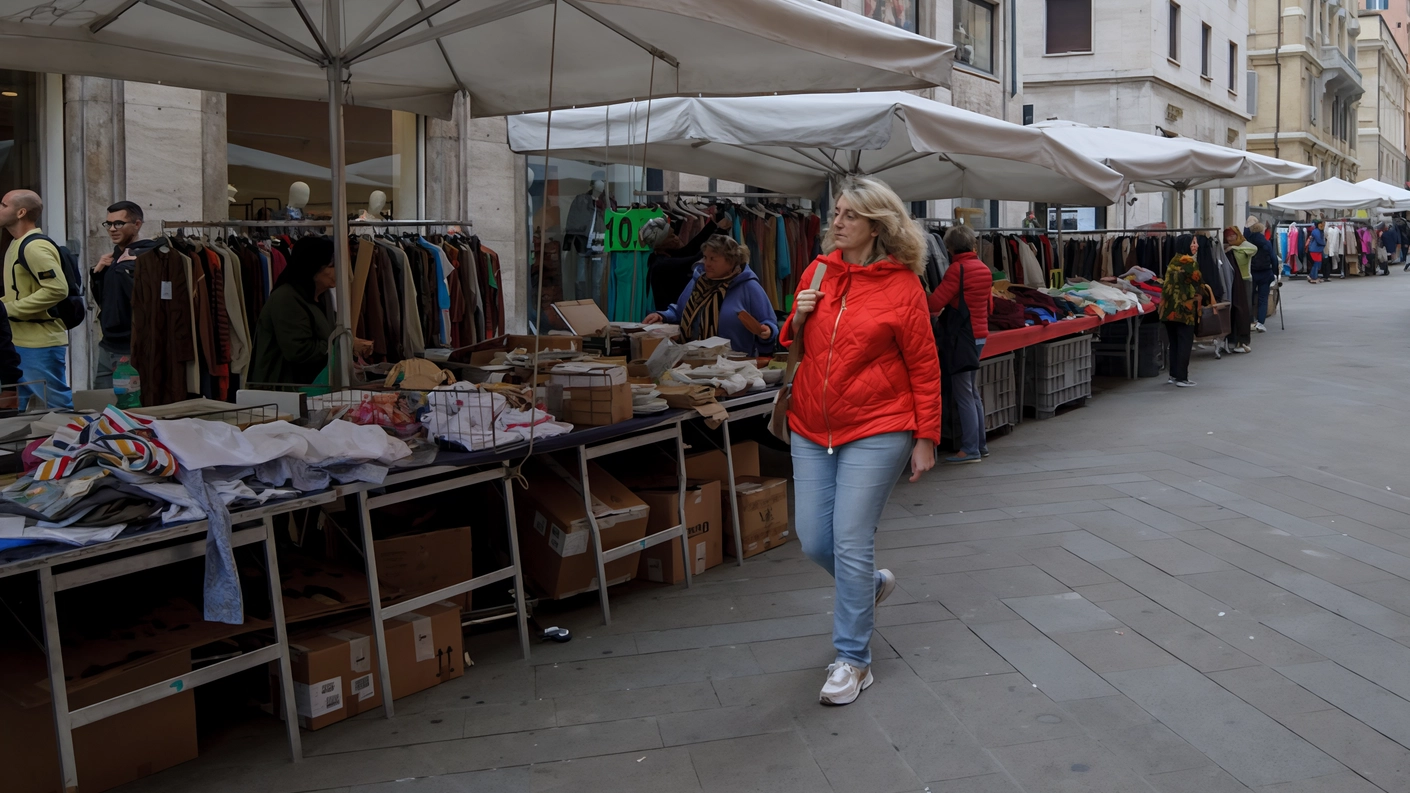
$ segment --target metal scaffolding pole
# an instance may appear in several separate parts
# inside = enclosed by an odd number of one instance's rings
[[[348,326],[348,319],[352,316],[351,295],[351,273],[349,253],[349,226],[347,216],[346,166],[343,114],[342,83],[341,3],[334,2],[325,4],[326,14],[325,36],[330,51],[337,54],[331,59],[327,68],[329,87],[329,129],[334,257],[336,276],[335,296],[336,308],[335,338],[337,366],[330,368],[330,382],[335,387],[351,386],[353,361],[352,340],[353,328]]]

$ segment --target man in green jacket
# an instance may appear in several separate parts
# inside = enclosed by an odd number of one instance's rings
[[[65,322],[49,314],[49,309],[68,297],[68,286],[57,247],[46,239],[25,240],[31,236],[43,236],[39,226],[43,205],[39,195],[30,190],[13,190],[0,199],[0,224],[14,239],[5,252],[3,265],[7,287],[2,298],[8,313],[15,348],[19,354],[24,383],[19,389],[21,402],[27,405],[34,399],[43,400],[49,408],[72,410],[72,396],[66,377],[68,338]],[[19,264],[20,251],[23,246],[26,267]]]

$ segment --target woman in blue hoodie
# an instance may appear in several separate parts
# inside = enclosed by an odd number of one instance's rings
[[[748,268],[749,250],[731,237],[715,234],[700,247],[704,258],[694,269],[692,278],[675,303],[663,311],[650,314],[642,320],[648,324],[665,322],[679,324],[686,342],[716,336],[727,338],[735,351],[755,356],[772,355],[778,324],[772,305],[754,272]],[[757,323],[758,335],[747,327],[739,312],[746,312]]]
[[[1309,252],[1312,262],[1307,283],[1315,284],[1320,282],[1320,272],[1324,256],[1325,242],[1324,222],[1318,219],[1310,233]]]

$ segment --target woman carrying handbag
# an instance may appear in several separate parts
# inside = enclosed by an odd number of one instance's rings
[[[1168,382],[1179,387],[1195,387],[1195,383],[1189,379],[1189,366],[1201,305],[1200,289],[1202,278],[1196,259],[1199,245],[1197,237],[1185,234],[1176,239],[1176,255],[1167,266],[1163,276],[1162,296],[1159,311],[1167,333],[1170,378]]]
[[[978,379],[981,352],[987,338],[993,280],[991,272],[975,253],[978,246],[976,235],[967,225],[957,225],[947,231],[944,238],[946,249],[951,252],[952,260],[938,288],[928,298],[929,311],[940,315],[936,321],[936,340],[939,351],[942,372],[953,391],[961,428],[959,452],[944,461],[953,464],[977,463],[988,456],[985,429],[985,412]]]
[[[805,554],[835,577],[833,642],[837,653],[819,697],[824,704],[844,705],[854,701],[872,682],[870,643],[874,625],[874,608],[893,592],[897,579],[888,571],[874,569],[874,535],[883,509],[908,460],[914,482],[932,466],[940,432],[939,364],[921,279],[925,249],[923,238],[898,197],[883,181],[852,177],[842,184],[821,255],[802,275],[792,314],[781,329],[780,340],[790,346],[802,343],[795,377],[778,404],[786,409],[794,471],[796,528]]]

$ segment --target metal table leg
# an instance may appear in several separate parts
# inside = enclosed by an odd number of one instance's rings
[[[585,446],[577,447],[579,461],[580,475],[585,512],[590,526],[600,603],[604,625],[610,625],[611,621],[607,579],[605,571],[605,551],[599,526],[593,510],[592,499],[589,481],[588,460]]]
[[[513,500],[513,481],[506,475],[501,481],[505,505],[505,513],[510,545],[512,563],[514,570],[513,582],[515,593],[518,626],[523,659],[528,660],[530,656],[530,641],[527,621],[526,602],[527,595],[524,583],[517,534],[517,526]]]
[[[678,482],[678,517],[681,528],[680,541],[685,580],[687,588],[693,587],[692,557],[690,552],[689,527],[686,517],[687,474],[685,460],[685,445],[681,425],[677,424],[676,446],[677,450]]]
[[[47,662],[51,699],[64,793],[78,793],[77,773],[73,747],[70,711],[67,699],[67,686],[63,662],[55,595],[56,589],[52,570],[48,566],[39,569],[39,577],[45,651]]]
[[[265,530],[264,546],[270,592],[272,619],[274,623],[278,651],[282,704],[292,762],[300,762],[302,758],[300,728],[294,692],[294,688],[286,622],[275,538],[275,527],[272,517],[266,516],[262,519]]]
[[[722,425],[725,455],[727,459],[728,482],[727,484],[731,515],[737,566],[743,566],[743,552],[742,535],[735,479],[730,428],[730,421],[726,420]]]
[[[368,493],[365,490],[357,494],[363,543],[363,550],[370,602],[371,619],[379,669],[379,681],[382,687],[385,716],[390,719],[394,717],[393,696],[392,692],[380,591]]]

